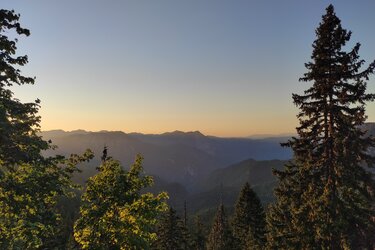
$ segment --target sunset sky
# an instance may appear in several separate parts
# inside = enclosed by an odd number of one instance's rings
[[[220,136],[246,136],[256,134],[270,134],[293,133],[297,123],[296,117],[297,111],[292,102],[291,93],[302,93],[309,85],[298,81],[305,71],[304,63],[309,61],[315,36],[315,31],[328,4],[333,3],[344,28],[353,31],[350,46],[359,41],[362,45],[360,55],[368,63],[375,58],[375,1],[303,1],[299,0],[249,1],[189,0],[183,1],[151,0],[147,1],[47,0],[22,1],[2,0],[1,8],[12,9],[21,14],[21,24],[32,31],[31,37],[19,39],[19,54],[28,54],[30,62],[23,70],[24,74],[37,77],[36,85],[14,88],[15,96],[24,101],[31,101],[39,97],[41,101],[42,130],[61,129],[67,130],[82,129],[94,131],[101,130],[119,130],[127,132],[159,133],[176,130],[189,131],[198,130],[205,134]],[[375,121],[375,102],[367,106],[368,121]],[[375,77],[371,77],[368,90],[375,93]]]

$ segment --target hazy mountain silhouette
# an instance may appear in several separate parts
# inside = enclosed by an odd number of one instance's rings
[[[221,201],[229,208],[234,204],[243,185],[248,182],[257,193],[263,203],[268,203],[274,200],[273,190],[277,183],[277,180],[272,173],[272,169],[282,170],[287,161],[277,160],[257,161],[252,159],[248,159],[224,168],[213,171],[207,178],[201,180],[197,183],[195,192],[190,194],[187,200],[190,205],[190,210],[194,212],[203,213],[203,214],[209,211],[215,211],[217,204]]]
[[[156,135],[151,135],[136,133],[127,133],[116,131],[111,131],[89,132],[82,130],[67,132],[60,130],[41,132],[44,139],[51,139],[53,144],[59,146],[55,151],[48,154],[60,154],[67,155],[82,152],[87,148],[91,149],[95,152],[96,157],[90,165],[98,164],[104,146],[108,147],[109,155],[121,161],[125,166],[129,166],[133,162],[135,155],[139,153],[145,158],[144,162],[144,166],[146,173],[156,175],[169,182],[178,182],[188,186],[205,177],[214,170],[222,168],[234,163],[247,159],[252,158],[256,160],[285,159],[291,158],[291,150],[280,147],[280,142],[286,141],[286,138],[251,139],[247,138],[223,138],[204,135],[198,131],[192,132],[184,132],[178,131]]]
[[[272,173],[272,169],[282,170],[287,161],[277,160],[257,161],[253,159],[249,159],[224,168],[213,171],[208,177],[204,179],[199,183],[198,188],[202,190],[209,190],[221,186],[225,187],[229,187],[240,188],[247,182],[253,186],[262,185],[270,183],[274,183],[276,180]]]
[[[280,146],[279,142],[284,142],[289,138],[284,136],[254,139],[248,138],[223,138],[204,135],[198,131],[192,132],[184,132],[178,131],[155,135],[132,133],[102,131],[98,132],[90,132],[82,130],[67,132],[60,130],[42,132],[44,139],[51,139],[54,144],[59,146],[57,150],[48,154],[66,154],[83,152],[87,148],[91,148],[96,154],[96,158],[87,166],[83,167],[83,173],[77,175],[73,178],[81,183],[96,172],[95,168],[99,163],[101,154],[104,146],[109,147],[109,155],[119,160],[127,167],[132,163],[136,154],[140,153],[145,157],[144,166],[146,172],[155,176],[155,185],[146,191],[158,192],[167,191],[170,197],[169,203],[182,212],[184,201],[187,201],[189,211],[201,214],[202,218],[208,218],[214,214],[220,198],[228,208],[233,205],[243,184],[247,181],[251,184],[263,202],[267,203],[273,200],[273,189],[276,184],[276,179],[272,174],[272,168],[281,169],[287,160],[292,158],[291,151]],[[370,134],[375,135],[375,123],[366,123],[363,128]]]
[[[205,179],[209,174],[213,172],[210,178],[214,178],[220,171],[216,173],[212,171],[249,159],[260,160],[272,160],[274,159],[285,160],[292,158],[292,154],[290,149],[281,147],[279,143],[287,141],[288,137],[273,137],[260,139],[244,138],[223,138],[211,136],[206,136],[198,131],[190,132],[185,132],[177,131],[160,134],[151,134],[131,133],[127,134],[119,131],[110,131],[90,132],[82,130],[78,130],[67,132],[59,130],[46,131],[41,133],[44,139],[51,139],[53,144],[57,145],[59,149],[49,154],[55,154],[57,153],[65,155],[82,152],[87,148],[93,149],[97,157],[91,162],[83,176],[95,172],[95,167],[98,163],[104,146],[107,146],[109,150],[109,155],[119,160],[127,167],[133,162],[135,155],[139,153],[145,157],[144,166],[146,173],[158,176],[168,182],[178,182],[189,188],[197,187],[197,182]],[[375,123],[365,123],[364,128],[370,134],[375,135]]]

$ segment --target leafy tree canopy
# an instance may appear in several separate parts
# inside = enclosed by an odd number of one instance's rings
[[[11,167],[17,163],[28,163],[42,159],[41,150],[49,149],[49,144],[38,135],[39,129],[40,118],[37,113],[41,103],[38,99],[34,102],[30,103],[23,103],[14,97],[10,87],[14,85],[34,84],[35,79],[31,77],[22,76],[20,68],[28,63],[28,57],[25,55],[20,56],[16,54],[18,40],[17,35],[21,35],[30,36],[30,30],[22,28],[19,22],[20,16],[12,11],[1,9],[0,12],[0,168]]]
[[[156,196],[150,193],[141,194],[141,190],[146,187],[150,186],[153,182],[151,176],[143,176],[142,160],[142,156],[138,156],[129,171],[124,171],[119,162],[107,157],[98,168],[99,172],[88,180],[86,189],[82,197],[82,205],[80,209],[80,217],[75,224],[74,229],[74,236],[76,240],[83,249],[148,249],[151,243],[156,239],[156,235],[153,229],[158,215],[167,208],[165,201],[167,197],[166,193],[161,193]]]

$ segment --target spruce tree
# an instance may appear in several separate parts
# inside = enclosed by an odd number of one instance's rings
[[[195,220],[195,224],[193,229],[192,232],[191,239],[192,237],[192,249],[195,250],[204,250],[205,248],[205,244],[206,240],[204,227],[199,216],[197,216]]]
[[[224,205],[221,203],[218,207],[210,233],[208,237],[207,244],[206,246],[208,250],[230,250],[239,249],[233,235],[228,223],[224,208]]]
[[[186,229],[182,221],[179,216],[177,216],[176,212],[171,206],[168,211],[163,215],[158,225],[157,234],[157,240],[155,241],[153,249],[162,250],[182,250],[186,248],[187,242],[186,237],[185,239],[186,233]]]
[[[184,210],[183,219],[183,223],[184,231],[183,229],[184,235],[184,250],[186,250],[190,248],[190,245],[188,244],[191,244],[190,234],[188,229],[187,208],[187,203],[185,199],[184,204]]]
[[[286,248],[331,249],[349,249],[372,248],[374,222],[372,218],[374,214],[374,179],[367,167],[373,167],[375,158],[369,154],[369,149],[375,146],[374,138],[366,135],[361,126],[366,122],[365,107],[365,102],[374,100],[375,95],[366,93],[366,82],[370,74],[374,72],[375,62],[371,63],[366,69],[361,70],[364,60],[359,59],[359,42],[348,52],[343,51],[344,47],[351,37],[351,33],[342,28],[340,19],[335,14],[334,7],[329,5],[316,32],[317,39],[313,43],[312,61],[306,64],[307,72],[299,81],[312,83],[311,87],[306,90],[303,95],[293,94],[293,99],[296,106],[300,108],[298,116],[300,125],[297,129],[298,137],[291,139],[286,145],[293,149],[295,159],[285,171],[276,172],[280,179],[280,185],[276,190],[277,202],[271,209],[269,218],[270,226],[270,239],[275,239],[282,235],[287,238],[285,244],[291,244]],[[271,248],[276,246],[270,243]]]
[[[256,193],[252,189],[249,184],[250,183],[245,183],[240,193],[236,203],[235,208],[234,214],[232,222],[233,234],[239,242],[241,249],[247,249],[252,246],[249,242],[249,238],[253,244],[260,247],[265,245],[265,215],[263,207]]]
[[[260,250],[265,248],[265,245],[264,238],[261,240],[260,240],[256,237],[256,233],[254,231],[250,226],[248,232],[248,233],[244,247],[241,249],[250,250]]]
[[[312,226],[308,222],[306,215],[303,210],[299,210],[302,202],[301,196],[308,181],[306,179],[303,183],[301,179],[300,180],[296,162],[292,162],[291,164],[286,165],[284,171],[273,171],[279,180],[278,186],[275,188],[274,192],[276,199],[276,203],[270,205],[267,212],[267,249],[307,249],[313,247],[313,234],[311,230]],[[301,225],[298,227],[295,225]]]
[[[94,176],[89,178],[85,191],[82,196],[82,204],[80,208],[80,217],[76,222],[74,228],[74,237],[82,249],[149,249],[152,242],[156,237],[154,230],[157,216],[166,209],[166,205],[164,201],[167,197],[165,193],[161,193],[156,196],[150,193],[141,194],[142,189],[152,184],[152,178],[149,176],[143,176],[142,157],[138,156],[129,171],[124,171],[119,162],[107,156],[98,169],[100,171]]]

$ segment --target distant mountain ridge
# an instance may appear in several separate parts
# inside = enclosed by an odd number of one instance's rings
[[[144,158],[144,166],[146,173],[156,175],[169,182],[178,182],[189,187],[199,180],[204,178],[213,171],[246,159],[252,158],[256,160],[287,159],[291,158],[291,150],[280,147],[280,142],[286,141],[286,138],[259,139],[239,138],[223,138],[211,136],[205,136],[200,131],[188,132],[175,131],[167,133],[159,134],[126,133],[119,131],[108,131],[90,132],[82,130],[76,130],[68,132],[61,130],[54,130],[40,133],[44,139],[51,140],[53,144],[58,146],[57,150],[47,154],[59,154],[66,155],[83,152],[87,148],[92,149],[96,155],[96,157],[92,164],[98,164],[104,146],[107,146],[110,155],[119,160],[126,166],[130,166],[133,161],[136,154],[141,154]]]
[[[119,131],[106,131],[92,132],[81,130],[66,132],[62,130],[45,131],[41,135],[46,139],[51,139],[54,144],[60,147],[56,150],[48,154],[63,154],[78,153],[83,152],[86,148],[90,148],[96,153],[96,157],[89,165],[83,166],[83,172],[73,177],[76,182],[83,183],[89,177],[94,175],[104,146],[109,147],[109,154],[123,163],[124,167],[129,167],[137,153],[141,153],[145,157],[144,166],[146,173],[154,176],[155,185],[147,190],[153,192],[167,191],[170,197],[169,203],[179,211],[183,211],[185,202],[187,202],[189,213],[197,213],[204,219],[211,219],[216,210],[217,204],[221,201],[231,210],[241,188],[245,182],[249,182],[265,204],[274,200],[273,190],[277,183],[277,179],[272,173],[272,169],[282,169],[287,161],[293,157],[290,149],[282,148],[279,143],[287,141],[290,137],[272,137],[260,139],[248,138],[223,138],[203,135],[200,131],[186,132],[177,131],[159,134],[126,133]],[[375,123],[366,123],[363,128],[371,135],[375,135]]]
[[[53,152],[48,152],[48,154],[61,154],[66,155],[83,152],[87,148],[92,149],[97,156],[90,165],[97,165],[104,146],[108,147],[110,155],[119,160],[127,167],[132,163],[136,154],[141,154],[144,158],[144,168],[146,173],[158,176],[165,181],[170,182],[177,182],[182,184],[189,189],[194,189],[200,181],[204,180],[208,177],[212,178],[225,167],[250,159],[257,161],[278,160],[287,160],[292,158],[292,153],[290,149],[281,147],[279,143],[288,141],[289,137],[275,137],[259,139],[247,138],[223,138],[211,136],[207,136],[198,131],[186,132],[177,131],[157,134],[126,133],[119,131],[107,131],[91,132],[83,130],[76,130],[68,132],[61,130],[55,130],[42,132],[42,136],[47,140],[51,139],[53,144],[58,146],[58,149]],[[362,127],[370,134],[375,135],[375,123],[367,123]],[[94,170],[87,167],[90,171],[94,172]],[[230,176],[229,172],[226,176]]]

